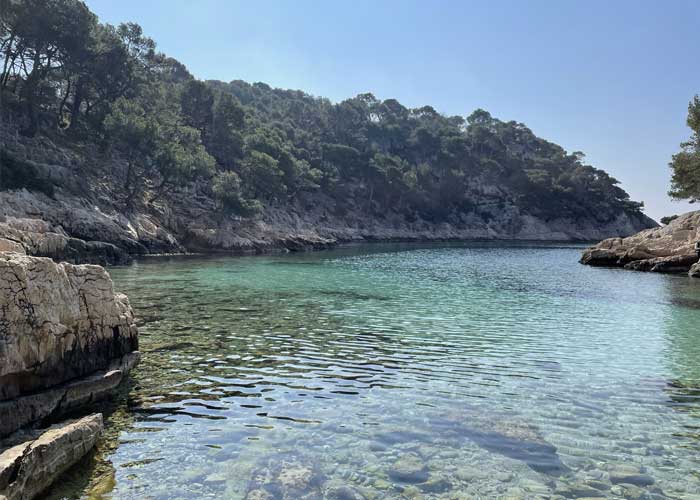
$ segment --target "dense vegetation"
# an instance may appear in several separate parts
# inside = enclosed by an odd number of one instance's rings
[[[688,110],[687,124],[691,131],[691,136],[689,140],[681,144],[681,151],[673,156],[670,166],[672,170],[672,188],[669,194],[673,197],[679,199],[687,199],[693,202],[700,201],[700,96],[696,95],[689,105]]]
[[[594,216],[604,222],[624,211],[635,212],[643,205],[632,201],[614,178],[586,163],[582,152],[568,154],[562,147],[537,137],[523,123],[501,121],[479,109],[466,118],[442,115],[431,107],[407,108],[394,99],[380,100],[368,92],[336,104],[298,91],[274,89],[263,83],[199,81],[179,62],[157,51],[155,43],[133,22],[114,27],[100,22],[80,0],[0,0],[0,87],[4,113],[18,117],[24,134],[51,133],[94,143],[126,162],[127,167],[118,182],[125,209],[166,199],[174,191],[193,185],[216,199],[222,212],[250,217],[266,205],[288,203],[318,192],[331,198],[337,206],[379,214],[389,210],[429,220],[447,220],[456,213],[479,211],[472,193],[482,185],[497,186],[502,200],[512,202],[528,213],[545,218]]]

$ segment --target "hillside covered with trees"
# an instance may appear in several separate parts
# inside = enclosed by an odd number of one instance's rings
[[[151,214],[166,226],[179,225],[177,221],[164,222],[162,215],[195,198],[205,207],[210,226],[220,228],[222,221],[265,220],[270,208],[302,210],[323,205],[332,216],[343,217],[348,212],[366,219],[383,219],[389,214],[403,221],[488,227],[504,210],[510,214],[504,235],[519,233],[512,215],[533,217],[544,224],[565,220],[589,230],[598,226],[640,229],[654,224],[641,213],[642,204],[631,200],[615,178],[586,163],[582,152],[571,153],[537,136],[522,123],[501,121],[480,108],[465,117],[444,115],[429,106],[409,109],[394,99],[380,100],[369,92],[337,103],[299,91],[276,89],[262,83],[199,81],[182,63],[162,53],[135,22],[113,26],[101,23],[80,0],[0,0],[0,86],[4,134],[16,134],[3,148],[1,181],[3,190],[25,188],[55,198],[55,181],[40,172],[30,154],[20,154],[41,137],[83,159],[72,172],[90,185],[90,193],[97,196],[94,185],[107,186],[110,209],[128,217],[133,213]],[[74,192],[58,181],[64,197]],[[183,231],[168,226],[180,237]]]

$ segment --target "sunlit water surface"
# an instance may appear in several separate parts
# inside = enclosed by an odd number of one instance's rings
[[[479,245],[377,245],[285,256],[158,259],[110,270],[118,290],[127,293],[139,319],[142,362],[115,405],[98,460],[74,473],[72,489],[89,498],[140,499],[203,498],[260,499],[519,498],[700,498],[700,280],[580,266],[578,246]]]

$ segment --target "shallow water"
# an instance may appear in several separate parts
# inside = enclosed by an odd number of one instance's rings
[[[128,294],[140,320],[142,363],[113,409],[108,436],[97,459],[80,469],[78,493],[90,498],[373,499],[402,498],[700,498],[700,280],[580,266],[578,246],[476,244],[472,245],[371,245],[325,252],[266,257],[159,259],[110,270],[117,289]]]

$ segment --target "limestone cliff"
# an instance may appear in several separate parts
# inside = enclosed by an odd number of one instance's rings
[[[15,253],[0,253],[0,437],[32,422],[105,395],[137,360],[138,338],[132,310],[126,296],[114,292],[111,280],[103,268],[91,265],[58,264],[47,258],[33,257]]]
[[[613,238],[607,239],[585,250],[581,259],[582,264],[597,266],[623,267],[627,269],[644,271],[673,273],[678,272],[688,272],[691,276],[700,277],[700,266],[694,248],[695,243],[700,240],[700,210],[681,215],[666,226],[642,231],[632,236],[624,238]]]

